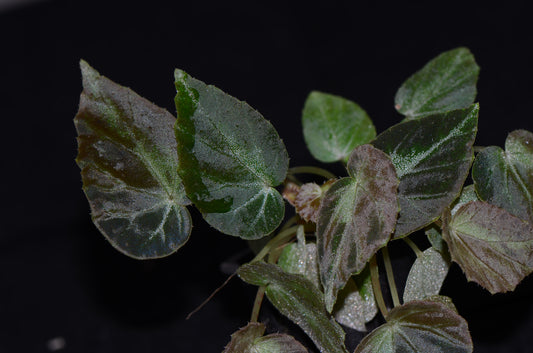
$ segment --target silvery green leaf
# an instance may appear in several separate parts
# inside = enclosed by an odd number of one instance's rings
[[[411,268],[406,283],[403,298],[404,303],[405,303],[415,300],[422,300],[438,294],[447,275],[451,263],[450,259],[448,259],[442,254],[433,248],[429,248],[423,252],[423,255],[417,258]]]
[[[175,99],[178,117],[175,127],[179,160],[178,172],[182,179],[188,197],[202,213],[207,222],[221,232],[247,239],[258,239],[272,232],[280,223],[284,215],[284,203],[282,197],[274,187],[282,183],[286,176],[288,167],[288,156],[284,145],[272,125],[249,105],[230,96],[213,86],[209,86],[180,70],[175,70],[175,82],[177,93]]]
[[[448,111],[469,107],[474,101],[477,93],[476,84],[479,73],[479,68],[471,52],[466,48],[458,48],[443,53],[430,61],[420,70],[407,79],[399,89],[395,97],[395,108],[409,120],[425,116],[444,113]]]
[[[316,243],[306,243],[303,226],[300,226],[297,231],[297,236],[298,242],[289,244],[284,248],[278,260],[278,264],[285,272],[303,275],[319,288],[320,284],[318,271],[317,252]]]
[[[459,197],[452,205],[451,214],[454,215],[459,208],[463,205],[469,202],[474,201],[479,201],[479,199],[476,193],[474,185],[467,185],[469,186],[464,186]]]
[[[188,240],[192,226],[190,216],[185,206],[190,203],[177,172],[178,159],[173,128],[175,118],[165,110],[156,106],[129,89],[121,86],[102,76],[84,61],[80,61],[83,78],[83,91],[80,98],[79,110],[74,120],[78,134],[79,151],[76,161],[81,169],[84,190],[91,207],[93,222],[114,247],[128,256],[139,259],[164,257],[176,251]]]
[[[365,324],[369,322],[374,318],[378,311],[372,286],[370,272],[367,267],[364,271],[357,275],[353,276],[348,281],[345,287],[340,291],[334,308],[333,315],[338,322],[346,326],[365,333],[366,329]]]

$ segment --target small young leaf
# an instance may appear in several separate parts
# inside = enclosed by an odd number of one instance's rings
[[[413,301],[392,309],[387,318],[387,323],[377,328],[363,339],[354,352],[355,353],[469,353],[473,352],[473,344],[469,332],[467,322],[446,304],[440,302],[427,300],[423,301]]]
[[[422,300],[435,295],[438,295],[448,272],[450,265],[450,260],[445,258],[442,254],[433,248],[429,248],[423,252],[422,256],[417,258],[410,270],[406,283],[403,298],[405,303],[415,300]]]
[[[284,334],[272,334],[265,336],[263,336],[265,329],[264,323],[251,322],[230,336],[233,338],[222,353],[307,353],[307,350],[291,336]]]
[[[181,247],[188,239],[192,226],[189,213],[184,206],[190,203],[187,198],[181,181],[176,172],[178,163],[173,127],[175,118],[165,110],[156,106],[130,90],[117,84],[102,76],[85,62],[80,61],[84,89],[81,95],[79,110],[74,120],[78,134],[79,151],[76,161],[81,169],[83,188],[91,206],[93,222],[114,247],[128,256],[139,259],[155,258],[169,255]]]
[[[509,134],[505,144],[506,150],[493,146],[483,149],[477,156],[472,167],[472,175],[477,193],[481,199],[504,209],[516,216],[533,224],[533,134],[524,130],[517,130]]]
[[[377,137],[373,145],[389,155],[395,167],[400,180],[399,191],[400,212],[394,238],[400,238],[431,223],[438,218],[459,194],[466,178],[473,158],[473,144],[477,130],[477,121],[479,108],[477,104],[466,109],[454,111],[398,124],[388,129]]]
[[[315,91],[308,96],[304,106],[302,120],[304,137],[307,145],[313,157],[322,162],[332,162],[346,160],[354,148],[360,145],[368,143],[375,138],[376,132],[372,122],[364,110],[359,107],[356,103],[340,97]]]
[[[362,271],[369,260],[379,249],[387,244],[394,229],[398,208],[397,193],[398,181],[395,170],[388,156],[370,145],[365,145],[355,148],[350,156],[347,167],[351,177],[343,178],[335,182],[324,195],[319,211],[319,217],[317,225],[317,241],[321,282],[324,286],[326,305],[329,312],[333,310],[338,291],[344,287],[351,275]]]
[[[432,224],[425,229],[425,233],[427,237],[428,240],[433,248],[437,251],[441,253],[446,253],[448,252],[446,242],[443,240],[442,235],[440,229],[434,224]]]
[[[297,233],[298,241],[297,243],[288,244],[283,250],[278,260],[278,264],[286,273],[298,274],[302,275],[311,281],[318,289],[320,285],[318,270],[317,251],[316,244],[312,243],[305,244],[305,236],[303,232],[303,226],[299,226]]]
[[[453,261],[459,264],[469,280],[478,283],[493,294],[501,292],[512,291],[523,278],[533,271],[533,226],[502,209],[488,203],[480,201],[475,201],[463,205],[448,222],[446,215],[443,236],[448,245]]]
[[[347,353],[344,344],[344,331],[334,320],[330,318],[324,307],[323,295],[310,281],[303,276],[284,272],[279,266],[262,262],[253,262],[240,267],[238,274],[245,282],[260,286],[266,286],[265,293],[269,300],[281,313],[300,326],[313,341],[321,352],[334,353]]]
[[[378,311],[372,286],[370,273],[368,266],[365,270],[349,279],[345,287],[340,291],[334,308],[333,315],[338,322],[346,326],[365,333],[366,329],[365,324],[369,322],[374,318]]]
[[[476,84],[479,73],[479,68],[475,61],[474,57],[467,48],[459,48],[442,53],[430,61],[420,70],[407,79],[399,89],[395,97],[395,108],[409,120],[421,117],[469,107],[474,101],[477,93]]]
[[[178,116],[175,128],[179,159],[178,172],[182,179],[187,195],[202,213],[207,222],[221,232],[247,239],[257,239],[272,232],[280,223],[284,214],[284,203],[282,197],[274,188],[285,179],[288,166],[288,156],[284,145],[272,125],[247,104],[230,96],[213,86],[209,86],[191,77],[181,70],[175,70],[175,82],[177,93],[175,100]]]

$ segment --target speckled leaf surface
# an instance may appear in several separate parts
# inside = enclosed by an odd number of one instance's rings
[[[451,260],[433,248],[429,248],[423,252],[423,255],[417,258],[411,268],[406,283],[403,298],[405,303],[415,300],[422,300],[435,295],[438,295],[449,270]]]
[[[371,321],[376,315],[378,310],[372,286],[370,272],[367,266],[362,272],[349,279],[345,287],[339,293],[333,312],[335,319],[340,323],[351,328],[362,332],[366,332],[366,328],[365,324]]]
[[[117,84],[102,76],[85,62],[80,61],[84,89],[81,95],[79,110],[74,121],[77,129],[79,149],[77,159],[83,181],[83,188],[91,206],[93,222],[115,248],[129,256],[140,259],[163,257],[174,252],[187,241],[192,227],[190,217],[185,205],[189,204],[181,181],[176,172],[178,161],[173,127],[175,120],[171,114],[139,96],[131,90]]]
[[[365,111],[357,104],[349,100],[334,95],[313,91],[308,97],[305,103],[303,111],[302,120],[304,139],[313,157],[322,162],[332,162],[346,160],[354,148],[360,145],[368,143],[376,136],[375,127]]]
[[[272,334],[265,336],[263,336],[265,329],[264,323],[250,322],[248,325],[240,329],[231,336],[231,340],[222,353],[306,353],[307,351],[304,347],[291,336],[284,334]]]
[[[413,301],[393,309],[387,317],[387,323],[377,328],[363,339],[353,353],[468,353],[473,352],[473,345],[468,328],[467,322],[446,304],[439,302],[427,301]]]
[[[187,195],[201,212],[207,222],[221,232],[247,239],[257,239],[272,232],[280,223],[284,214],[284,203],[281,196],[274,187],[280,184],[286,176],[288,165],[288,156],[284,145],[272,125],[249,105],[230,96],[213,86],[209,86],[180,70],[175,71],[175,82],[177,93],[175,99],[178,117],[175,127],[179,160],[178,171],[183,181]]]
[[[459,48],[442,53],[430,61],[420,70],[407,79],[399,89],[395,97],[395,108],[409,120],[421,117],[469,107],[474,101],[477,93],[476,84],[479,73],[479,68],[471,52],[466,48]]]
[[[508,135],[505,145],[505,151],[498,147],[492,146],[484,149],[477,155],[472,168],[472,175],[477,193],[481,199],[497,206],[505,209],[514,215],[533,224],[533,134],[524,130],[517,130]]]
[[[379,249],[387,244],[394,229],[398,208],[397,193],[398,181],[394,167],[386,154],[370,145],[363,145],[354,149],[347,164],[348,172],[350,176],[336,181],[324,195],[319,211],[319,217],[317,225],[317,240],[320,275],[325,294],[326,307],[330,313],[335,303],[338,291],[343,288],[351,276],[362,271],[369,260]]]
[[[451,214],[454,215],[459,208],[463,205],[472,201],[479,201],[479,199],[476,193],[475,188],[473,184],[465,186],[464,186],[462,190],[458,199],[456,199],[452,205]]]
[[[302,275],[290,274],[282,270],[279,266],[262,262],[253,262],[240,267],[238,274],[245,282],[259,286],[266,286],[265,293],[269,300],[281,313],[300,326],[306,334],[310,337],[322,353],[346,353],[347,351],[344,345],[344,331],[329,315],[325,309],[323,295],[314,284]]]
[[[512,291],[521,280],[533,270],[533,226],[504,210],[488,203],[480,201],[475,201],[462,205],[449,222],[446,216],[443,237],[448,245],[453,261],[459,264],[469,281],[473,281],[479,284],[492,293]]]
[[[289,244],[285,246],[278,260],[278,265],[286,272],[294,274],[299,274],[304,276],[309,279],[318,289],[320,285],[317,256],[317,249],[315,243],[306,243],[303,226],[299,226],[297,233],[298,242]]]
[[[473,157],[473,144],[477,130],[478,105],[474,105],[469,108],[405,122],[395,125],[379,135],[372,144],[389,155],[395,167],[400,180],[399,191],[400,212],[394,238],[400,238],[431,223],[441,215],[445,208],[449,206],[457,197],[467,176]]]

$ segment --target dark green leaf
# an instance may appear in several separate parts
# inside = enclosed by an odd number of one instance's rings
[[[446,253],[448,252],[446,242],[442,239],[442,235],[440,229],[434,223],[426,228],[425,233],[429,242],[430,242],[432,247],[436,250],[441,253]]]
[[[486,148],[477,155],[472,168],[472,175],[477,193],[481,199],[497,206],[505,209],[514,215],[533,224],[533,134],[524,130],[518,130],[511,133],[507,138],[505,151],[498,147],[494,146]]]
[[[178,163],[173,127],[175,120],[172,115],[139,96],[131,90],[117,84],[102,76],[85,62],[80,61],[84,89],[81,95],[79,110],[75,119],[79,148],[77,162],[81,169],[84,190],[90,204],[94,223],[115,248],[129,256],[140,259],[163,257],[173,253],[187,241],[192,227],[190,217],[185,205],[189,204],[181,181],[176,172]]]
[[[278,266],[261,262],[255,262],[244,265],[238,270],[238,274],[245,282],[260,286],[266,286],[265,292],[268,298],[279,311],[301,327],[313,341],[321,352],[334,353],[347,352],[344,346],[344,331],[334,320],[330,318],[324,307],[323,295],[311,282],[302,275],[290,274],[285,272]]]
[[[291,336],[284,334],[272,334],[265,336],[263,336],[265,329],[264,323],[250,322],[249,324],[233,334],[230,342],[222,353],[306,353],[307,351],[304,347]]]
[[[182,179],[188,196],[201,212],[207,222],[221,232],[249,239],[257,239],[272,232],[280,223],[284,214],[284,203],[282,197],[274,188],[285,179],[288,166],[288,156],[284,145],[272,125],[248,105],[224,93],[215,87],[206,85],[202,82],[191,77],[181,70],[175,70],[175,81],[177,94],[175,99],[178,117],[175,127],[179,159],[178,171]]]
[[[479,73],[479,68],[475,61],[474,57],[467,48],[458,48],[443,53],[430,61],[421,69],[404,82],[395,96],[395,107],[402,114],[406,116],[408,120],[430,115],[438,114],[453,110],[469,107],[474,101],[477,93],[476,84]]]
[[[351,177],[343,178],[335,182],[324,195],[319,211],[319,217],[317,225],[317,240],[321,281],[325,292],[326,307],[330,313],[335,303],[338,291],[344,287],[351,275],[362,271],[369,260],[379,249],[387,244],[394,229],[398,210],[397,195],[398,180],[393,166],[387,155],[370,145],[365,145],[355,148],[350,156],[347,167]]]
[[[395,167],[400,180],[399,193],[400,212],[394,238],[400,238],[431,223],[438,218],[459,194],[466,178],[473,158],[473,144],[477,130],[478,105],[474,105],[467,109],[458,110],[421,119],[409,121],[395,125],[379,135],[372,144],[389,155]]]
[[[474,350],[469,332],[467,322],[446,304],[440,302],[425,301],[413,301],[391,310],[387,318],[387,323],[379,327],[364,338],[353,353],[470,353]]]
[[[376,134],[375,129],[370,119],[364,110],[359,107],[356,103],[340,97],[315,91],[310,94],[305,103],[302,119],[304,137],[307,145],[313,156],[318,160],[324,162],[332,162],[346,160],[354,148],[360,145],[368,143],[375,138]]]
[[[469,281],[473,281],[479,284],[492,293],[512,291],[521,280],[533,270],[533,226],[502,209],[488,203],[480,201],[475,201],[462,205],[449,222],[445,216],[445,222],[443,236],[448,245],[453,261],[457,262],[465,273]]]
[[[450,260],[433,248],[429,248],[423,252],[423,255],[417,258],[410,270],[406,283],[403,298],[404,302],[409,302],[415,300],[422,300],[439,294],[442,285],[447,275],[450,265]]]

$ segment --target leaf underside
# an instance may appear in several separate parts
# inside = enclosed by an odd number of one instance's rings
[[[466,178],[473,158],[473,144],[477,130],[477,120],[479,108],[477,104],[466,109],[458,110],[401,123],[390,128],[378,136],[372,144],[389,155],[395,167],[400,180],[399,189],[399,196],[400,211],[394,237],[396,239],[403,237],[431,223],[438,218],[459,194]]]
[[[505,151],[498,147],[492,146],[484,149],[477,155],[472,168],[472,175],[477,193],[481,199],[504,209],[516,216],[533,224],[533,134],[524,130],[516,130],[509,134],[506,140]]]
[[[223,352],[224,353],[307,353],[307,350],[297,341],[291,336],[284,334],[272,334],[265,336],[263,336],[265,329],[264,323],[251,322],[247,325],[231,335],[232,339]]]
[[[397,193],[398,181],[394,167],[387,155],[370,145],[356,147],[350,156],[347,167],[351,177],[343,178],[333,183],[329,190],[324,194],[319,211],[319,217],[317,225],[317,242],[321,282],[324,288],[327,311],[332,311],[339,290],[343,288],[351,276],[362,271],[369,260],[379,249],[387,244],[394,229],[398,208]]]
[[[310,93],[305,103],[302,116],[303,134],[308,148],[315,159],[324,162],[333,162],[346,160],[354,148],[360,145],[368,143],[376,137],[376,132],[372,122],[365,111],[355,103],[346,99],[333,95],[314,91]]]
[[[467,322],[446,304],[440,302],[425,300],[427,301],[413,301],[392,309],[387,318],[387,323],[377,328],[363,339],[354,352],[356,353],[470,353],[474,350],[468,327]]]
[[[347,353],[344,343],[344,330],[329,316],[324,307],[323,295],[314,284],[302,275],[292,274],[283,271],[279,266],[262,262],[254,262],[241,266],[238,271],[238,275],[246,282],[258,286],[266,286],[265,293],[269,300],[281,313],[300,326],[306,334],[310,337],[321,352],[334,353]]]
[[[198,80],[192,78],[181,70],[176,70],[175,81],[177,92],[175,100],[178,118],[175,127],[179,159],[178,171],[183,181],[188,197],[202,213],[207,222],[221,232],[247,239],[257,239],[272,232],[280,223],[284,214],[284,203],[282,197],[274,188],[285,179],[288,166],[288,156],[284,145],[272,125],[250,106],[226,94],[214,86],[209,86]]]
[[[420,70],[407,79],[399,89],[395,97],[395,108],[402,114],[406,116],[406,120],[416,119],[421,117],[469,107],[474,101],[477,93],[476,84],[479,73],[479,68],[471,52],[466,48],[459,48],[442,53],[430,61]]]
[[[175,120],[171,114],[139,96],[131,90],[117,84],[102,76],[85,62],[81,61],[84,89],[81,95],[79,110],[74,120],[78,134],[79,151],[76,161],[81,169],[84,190],[91,207],[93,222],[115,248],[129,256],[140,259],[163,257],[173,253],[187,241],[192,227],[189,213],[184,206],[190,203],[186,197],[183,186],[176,172],[178,161],[173,127]]]
[[[474,281],[492,293],[512,291],[521,280],[533,270],[533,226],[502,209],[488,203],[480,201],[474,201],[464,205],[454,214],[443,232],[443,236],[448,245],[452,258],[463,270],[469,281]]]

